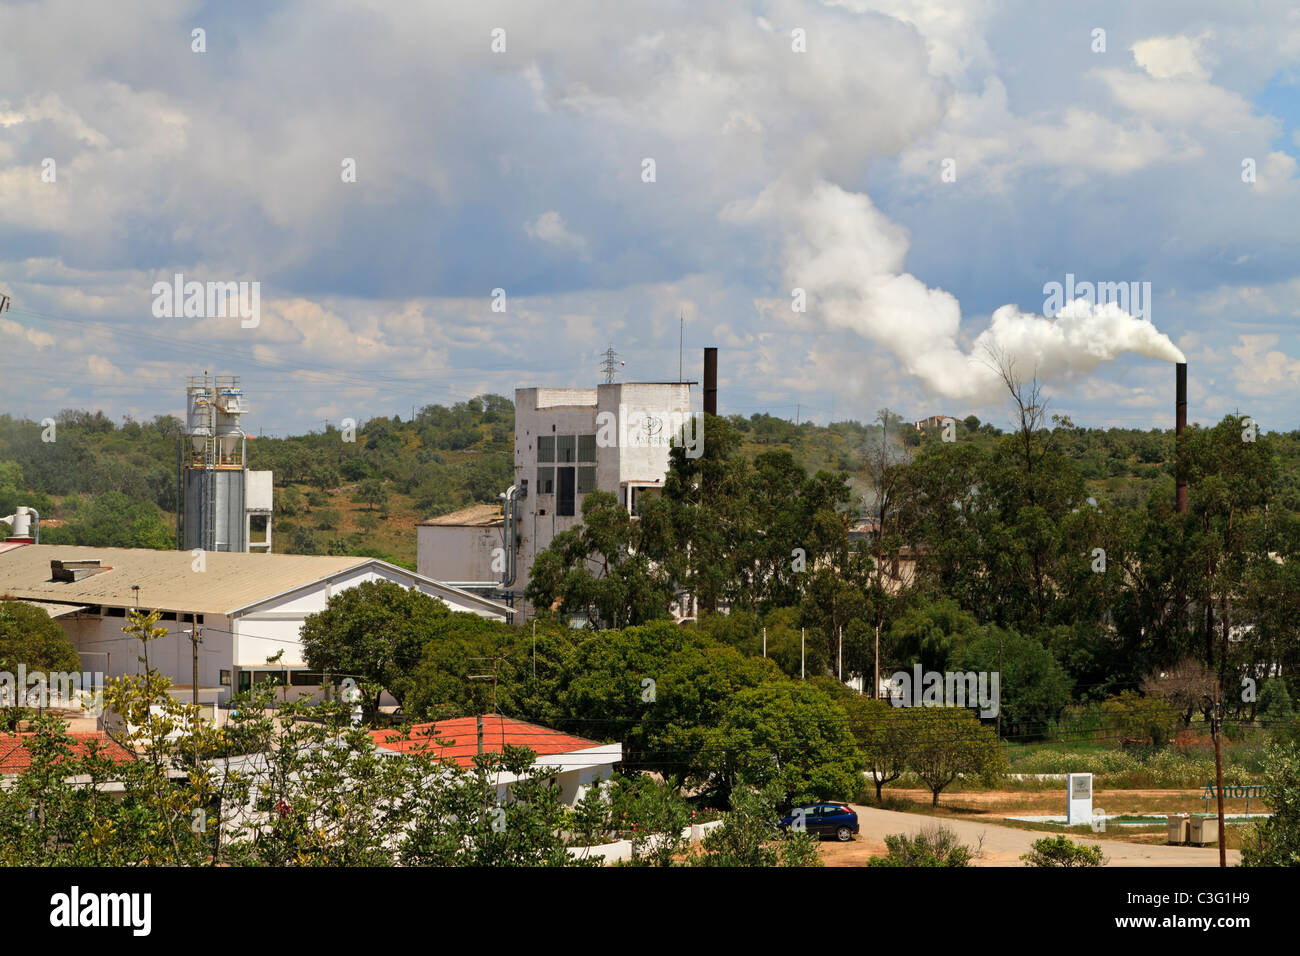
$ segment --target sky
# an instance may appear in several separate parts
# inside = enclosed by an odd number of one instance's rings
[[[1020,377],[1041,377],[1053,411],[1085,426],[1172,427],[1174,360],[1189,361],[1189,418],[1208,423],[1239,410],[1268,430],[1300,428],[1300,11],[1290,2],[1053,4],[964,0],[552,2],[70,2],[0,2],[0,295],[0,411],[40,420],[68,407],[98,409],[116,419],[183,413],[185,378],[205,372],[243,376],[249,433],[290,434],[339,423],[533,385],[594,386],[606,347],[622,355],[621,381],[677,380],[682,336],[684,378],[700,379],[702,347],[719,346],[720,412],[867,422],[886,406],[911,419],[942,413],[1009,424],[1009,407],[989,366],[1007,361]],[[248,319],[162,300],[178,273],[186,283],[248,283]],[[1048,302],[1066,278],[1136,291],[1127,304]]]

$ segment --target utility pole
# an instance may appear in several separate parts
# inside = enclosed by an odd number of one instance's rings
[[[767,641],[766,626],[764,626],[762,630],[763,653],[762,657],[767,658]]]
[[[190,634],[192,645],[192,698],[195,709],[195,713],[192,719],[192,735],[194,739],[194,757],[196,770],[200,764],[200,754],[197,740],[199,716],[198,712],[199,702],[199,643],[201,639],[201,627],[197,621],[198,614],[194,612],[191,616]]]
[[[1216,787],[1217,799],[1217,822],[1219,853],[1219,866],[1226,869],[1225,819],[1221,751],[1222,721],[1222,696],[1217,686],[1212,704],[1211,726],[1215,749]]]
[[[534,617],[532,624],[532,676],[535,682],[536,676],[536,618]]]
[[[805,628],[801,628],[801,680],[805,679]]]
[[[873,691],[872,695],[873,699],[878,698],[879,684],[879,649],[880,627],[879,619],[877,620],[875,628],[875,645],[873,685]]]
[[[202,627],[197,622],[197,614],[193,614],[191,622],[192,658],[193,702],[196,708],[199,704],[199,647]]]
[[[683,379],[683,365],[684,329],[684,311],[679,311],[679,384]]]
[[[842,658],[843,642],[842,625],[839,629],[839,638],[837,658],[837,675],[839,680],[843,681],[842,668]]]
[[[1001,679],[1003,656],[1003,640],[1001,631],[999,628],[999,657],[998,662],[999,686],[1001,686]],[[997,717],[997,737],[999,741],[1002,739],[1001,730],[1002,709],[999,703]]]

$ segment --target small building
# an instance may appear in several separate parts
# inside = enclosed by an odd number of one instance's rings
[[[38,604],[62,625],[81,657],[83,669],[110,677],[141,673],[141,643],[122,629],[129,609],[158,610],[168,634],[148,643],[150,663],[177,684],[193,687],[193,648],[189,634],[192,624],[199,626],[199,688],[215,690],[220,704],[269,674],[309,694],[319,690],[320,675],[309,672],[303,657],[299,631],[308,615],[324,610],[331,596],[366,581],[388,580],[435,597],[452,609],[507,622],[512,614],[510,607],[374,558],[206,551],[197,556],[182,551],[29,544],[0,550],[0,596]],[[278,653],[282,656],[272,665],[266,661]]]
[[[531,748],[537,755],[534,767],[558,768],[557,780],[563,802],[572,805],[581,800],[593,783],[609,779],[615,766],[622,758],[621,744],[604,744],[537,725],[494,714],[486,714],[481,717],[464,717],[417,725],[411,728],[409,737],[392,730],[370,731],[376,746],[399,753],[426,752],[441,759],[450,760],[462,767],[471,767],[480,747],[478,733],[482,728],[482,753],[502,753],[506,745]],[[497,799],[505,800],[509,786],[518,777],[504,772],[496,776]]]
[[[502,536],[504,522],[502,506],[478,504],[445,515],[428,519],[417,524],[417,569],[421,575],[449,583],[501,581],[504,569],[503,558],[505,543]]]
[[[915,422],[915,429],[922,432],[928,428],[933,428],[942,427],[948,421],[957,421],[953,416],[945,415],[933,415]]]

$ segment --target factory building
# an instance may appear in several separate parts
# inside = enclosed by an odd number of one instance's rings
[[[418,568],[422,575],[478,589],[510,601],[518,610],[516,624],[532,615],[522,598],[534,559],[558,534],[581,523],[583,500],[593,491],[609,492],[633,515],[644,498],[661,492],[668,468],[670,443],[683,440],[689,454],[699,452],[703,438],[699,416],[691,413],[691,382],[610,383],[591,388],[519,388],[515,394],[514,485],[503,494],[501,506],[479,506],[422,522],[417,529]]]
[[[205,698],[219,705],[267,674],[283,680],[295,692],[318,693],[320,676],[308,671],[299,637],[306,616],[323,610],[331,596],[366,581],[392,581],[440,600],[451,609],[507,622],[512,611],[506,606],[371,557],[208,552],[196,560],[190,552],[17,543],[0,543],[0,595],[39,606],[63,627],[81,657],[82,669],[112,677],[142,673],[140,641],[122,632],[129,609],[159,610],[168,635],[149,642],[149,662],[179,686],[193,688],[194,652],[188,630],[196,623],[200,629],[199,684]]]

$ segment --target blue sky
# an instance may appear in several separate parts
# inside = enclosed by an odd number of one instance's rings
[[[609,3],[478,2],[471,4],[301,2],[119,3],[46,2],[0,4],[0,233],[0,289],[14,304],[0,319],[0,409],[39,420],[71,405],[138,417],[181,412],[185,376],[207,371],[244,375],[253,429],[285,433],[523,386],[595,383],[600,353],[612,342],[625,358],[627,380],[676,376],[679,314],[686,316],[686,377],[698,378],[701,346],[720,346],[721,410],[870,420],[885,405],[910,416],[972,413],[1004,425],[1008,410],[978,366],[989,344],[1044,377],[1054,410],[1088,425],[1170,426],[1174,353],[1190,361],[1191,418],[1209,422],[1240,408],[1269,428],[1300,428],[1300,180],[1300,15],[1289,3],[1255,3],[1249,15],[1217,3],[1090,4],[1086,10],[1023,2],[890,0]],[[180,272],[189,280],[260,282],[260,319],[154,317],[152,286]],[[1150,324],[1088,313],[1052,323],[1042,316],[1044,283],[1077,280],[1151,283]],[[806,290],[807,311],[791,311],[793,288]],[[494,288],[506,290],[506,312],[491,310]],[[343,182],[343,160],[356,160],[356,182]],[[192,30],[203,29],[206,52],[193,51]],[[492,51],[492,30],[504,30],[505,50]]]

